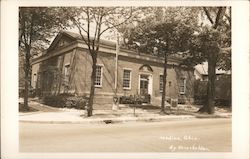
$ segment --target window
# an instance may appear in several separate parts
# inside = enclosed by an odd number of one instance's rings
[[[98,65],[96,67],[96,72],[95,85],[97,87],[101,87],[102,85],[102,66]]]
[[[40,89],[41,87],[41,72],[38,72],[37,79],[37,84],[36,82],[37,89]]]
[[[125,69],[124,68],[123,75],[123,88],[126,89],[131,89],[131,70]]]
[[[180,94],[185,94],[186,88],[186,79],[184,78],[183,77],[180,81]]]
[[[37,77],[35,72],[33,75],[33,81],[36,82],[37,81]]]
[[[163,75],[160,75],[159,78],[159,89],[161,93],[163,90]]]
[[[65,82],[64,80],[65,83],[63,84],[68,85],[69,83],[70,69],[70,64],[66,64],[65,66],[64,73],[64,78]]]
[[[33,80],[32,87],[35,88],[36,88],[37,76],[37,74],[35,72],[33,75]]]

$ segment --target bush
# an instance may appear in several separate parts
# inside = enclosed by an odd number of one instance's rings
[[[131,95],[129,96],[121,96],[119,100],[120,104],[134,104],[135,102],[135,100],[133,96]]]
[[[61,108],[65,107],[68,108],[85,109],[86,104],[87,106],[88,98],[84,96],[76,96],[69,94],[61,94],[59,95],[45,96],[43,99],[43,103],[50,106]]]
[[[179,98],[177,102],[179,104],[186,104],[186,102],[185,98]]]
[[[77,96],[73,97],[68,97],[66,100],[66,104],[65,104],[67,108],[72,108],[81,109],[85,109],[85,107],[87,104],[87,98],[85,97],[80,97]]]
[[[151,97],[149,94],[144,96],[138,95],[133,95],[125,96],[121,96],[119,100],[120,104],[139,104],[146,103],[150,103]]]

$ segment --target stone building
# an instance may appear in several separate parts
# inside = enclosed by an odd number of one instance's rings
[[[105,109],[110,109],[112,106],[113,97],[116,89],[118,96],[141,95],[150,94],[150,104],[156,105],[160,105],[161,101],[162,87],[163,59],[147,54],[140,53],[123,48],[119,48],[118,59],[116,52],[116,43],[109,41],[101,40],[100,48],[97,61],[97,70],[95,83],[96,89],[95,87],[94,109],[100,106]],[[46,53],[32,61],[32,85],[37,91],[37,95],[40,96],[55,95],[63,93],[69,93],[81,96],[89,94],[90,86],[91,66],[92,61],[86,45],[81,39],[78,34],[64,31],[58,34],[48,49]],[[180,102],[192,102],[193,98],[194,70],[178,66],[182,60],[182,57],[175,56],[168,59],[166,94],[168,98],[176,99]],[[116,76],[116,69],[117,71],[117,79]]]

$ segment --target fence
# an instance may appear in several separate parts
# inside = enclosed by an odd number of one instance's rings
[[[219,78],[219,79],[215,81],[215,105],[220,106],[230,106],[231,104],[231,76],[226,75]],[[207,97],[207,81],[203,81],[197,80],[194,85],[194,95],[195,103],[198,104],[203,104],[205,101]]]

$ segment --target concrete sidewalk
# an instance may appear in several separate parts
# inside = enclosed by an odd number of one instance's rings
[[[105,124],[114,123],[133,122],[142,121],[146,122],[159,121],[183,120],[198,118],[222,118],[220,117],[226,118],[231,117],[231,113],[219,113],[217,112],[213,115],[200,114],[188,111],[176,111],[176,110],[169,115],[159,115],[159,109],[153,110],[147,110],[139,108],[134,109],[123,105],[121,105],[121,109],[116,111],[110,110],[93,110],[93,116],[87,118],[84,110],[71,109],[65,108],[56,108],[44,105],[34,101],[31,101],[29,105],[39,111],[24,113],[19,113],[19,122],[46,123],[107,123]]]

